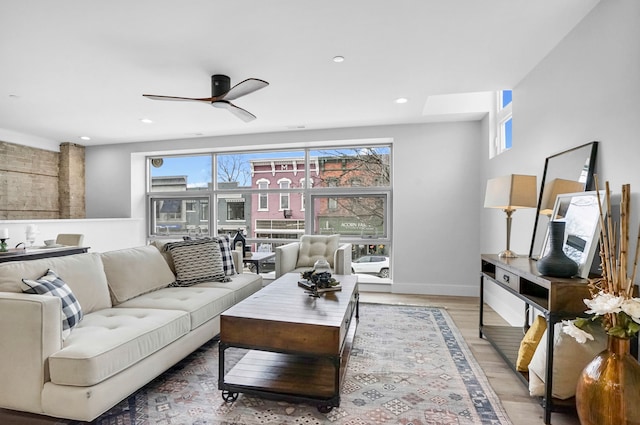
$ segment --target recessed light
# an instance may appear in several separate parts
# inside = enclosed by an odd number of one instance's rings
[[[80,136],[79,138],[82,140],[88,141],[92,139],[88,136]]]
[[[153,120],[147,118],[144,118],[140,119],[141,122],[145,124],[152,124],[153,122]]]
[[[403,104],[408,102],[408,99],[406,98],[397,98],[395,101],[395,103],[399,104]]]
[[[342,56],[336,56],[332,58],[335,63],[339,63],[344,62],[345,58]]]

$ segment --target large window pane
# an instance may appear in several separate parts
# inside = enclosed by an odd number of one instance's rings
[[[352,268],[354,273],[362,275],[367,275],[376,276],[380,278],[389,278],[391,275],[390,254],[388,245],[382,244],[353,244],[352,249]]]
[[[330,197],[314,196],[314,205],[313,216],[314,221],[313,234],[339,234],[343,236],[374,238],[386,238],[386,195],[372,195],[370,196],[348,196]]]
[[[171,235],[187,235],[191,233],[204,234],[209,234],[209,221],[208,217],[209,209],[209,198],[154,198],[151,199],[152,221],[150,231],[152,235],[164,236]]]
[[[212,159],[211,155],[200,155],[196,156],[156,157],[150,159],[150,192],[169,192],[184,191],[207,190],[211,188]]]
[[[390,147],[384,147],[362,147],[344,148],[329,150],[315,150],[310,152],[311,158],[318,167],[318,173],[314,177],[313,187],[388,187],[390,183]]]
[[[391,189],[391,145],[383,146],[316,149],[299,149],[283,151],[263,151],[168,157],[149,157],[149,223],[151,237],[172,238],[205,234],[228,234],[233,238],[239,230],[245,236],[252,251],[272,250],[277,246],[299,239],[304,234],[341,234],[343,241],[352,243],[354,259],[370,256],[389,257],[391,246],[388,218]],[[378,264],[368,264],[366,270],[357,266],[361,279],[388,279],[388,270],[368,270]],[[369,263],[389,263],[384,258]],[[212,182],[211,175],[216,172],[216,180]]]

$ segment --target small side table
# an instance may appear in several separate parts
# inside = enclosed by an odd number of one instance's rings
[[[255,267],[255,273],[260,275],[260,264],[267,260],[275,257],[275,252],[253,252],[251,257],[243,257],[243,264],[248,264]]]

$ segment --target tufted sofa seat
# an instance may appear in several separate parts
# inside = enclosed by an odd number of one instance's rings
[[[160,246],[151,245],[103,253],[91,253],[29,261],[0,263],[0,375],[3,379],[3,387],[0,391],[0,407],[76,420],[91,421],[173,365],[220,332],[220,313],[263,287],[260,275],[242,272],[239,253],[233,251],[233,260],[240,273],[230,276],[229,282],[207,281],[186,287],[167,286],[175,280],[175,269]],[[46,273],[51,268],[67,284],[81,305],[84,316],[66,337],[62,331],[60,298],[48,295],[23,294],[20,285],[22,279],[36,279]]]

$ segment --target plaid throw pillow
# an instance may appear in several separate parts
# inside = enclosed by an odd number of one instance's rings
[[[233,260],[232,253],[231,243],[229,235],[221,235],[216,237],[220,248],[223,266],[226,275],[229,276],[236,274],[236,271]]]
[[[53,270],[49,269],[45,275],[36,280],[22,279],[23,284],[22,289],[24,293],[47,295],[59,297],[62,302],[62,317],[63,333],[68,334],[71,329],[79,324],[83,317],[83,313],[80,304],[68,286]]]
[[[174,262],[176,273],[176,281],[169,286],[190,286],[199,283],[209,281],[217,281],[222,282],[227,281],[223,267],[222,258],[218,242],[211,239],[198,239],[167,243],[164,249],[171,253]]]

